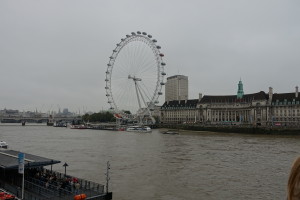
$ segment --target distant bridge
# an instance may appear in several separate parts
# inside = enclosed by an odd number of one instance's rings
[[[48,121],[49,117],[42,117],[38,116],[32,117],[12,116],[6,117],[8,116],[2,116],[1,118],[0,116],[1,123],[20,123],[23,121],[30,123],[45,123]],[[81,120],[81,116],[67,116],[69,117],[63,116],[53,117],[53,121],[60,121],[71,122],[74,120]]]

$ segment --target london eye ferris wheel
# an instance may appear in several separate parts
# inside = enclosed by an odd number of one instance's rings
[[[117,44],[110,57],[107,65],[106,76],[105,80],[106,84],[105,88],[108,101],[113,112],[124,119],[133,120],[138,120],[140,121],[146,118],[151,118],[153,122],[152,112],[156,104],[158,104],[158,98],[162,94],[161,90],[164,85],[164,76],[166,75],[164,68],[166,64],[163,61],[164,54],[160,52],[161,47],[157,44],[157,40],[152,38],[152,35],[138,31],[132,33],[124,38]]]

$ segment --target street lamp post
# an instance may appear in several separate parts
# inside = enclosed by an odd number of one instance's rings
[[[65,178],[66,176],[66,167],[69,166],[65,161],[65,164],[62,166],[65,167]]]

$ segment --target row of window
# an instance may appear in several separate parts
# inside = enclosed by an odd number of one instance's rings
[[[299,105],[300,102],[299,101],[295,101],[295,99],[293,99],[292,103],[291,101],[287,101],[287,100],[286,98],[283,102],[279,102],[279,100],[276,100],[276,102],[272,102],[272,105]]]
[[[214,117],[214,114],[216,116],[220,115],[218,116],[227,116],[227,115],[231,116],[232,114],[232,116],[237,115],[241,115],[245,113],[246,112],[237,112],[233,111],[223,112],[212,111],[211,113]],[[208,113],[210,113],[209,111]]]
[[[300,113],[296,114],[295,113],[291,114],[281,113],[278,114],[276,113],[273,115],[278,116],[300,116]]]
[[[181,106],[183,107],[180,106],[178,107],[162,107],[162,111],[163,109],[170,110],[183,109],[196,109],[196,107],[185,107]]]
[[[299,109],[295,110],[294,108],[293,110],[287,109],[289,110],[285,109],[275,109],[274,111],[275,113],[279,113],[283,112],[286,113],[287,112],[292,113],[290,112],[297,113],[295,112],[300,113],[300,110]]]
[[[273,118],[273,121],[296,121],[300,122],[300,118]]]

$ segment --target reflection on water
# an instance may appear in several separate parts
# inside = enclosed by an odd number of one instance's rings
[[[186,199],[197,200],[201,199],[216,200],[248,199],[252,200],[263,199],[285,199],[286,184],[290,167],[293,161],[300,153],[300,137],[294,136],[277,136],[236,134],[180,131],[180,135],[171,135],[161,134],[159,130],[155,130],[151,133],[138,133],[89,130],[79,130],[41,126],[0,126],[0,140],[6,141],[12,149],[60,160],[63,162],[53,166],[54,170],[64,172],[63,163],[68,163],[67,173],[96,182],[105,183],[106,162],[111,161],[111,182],[110,189],[114,192],[113,200],[133,200],[137,199],[150,200],[181,200]]]

